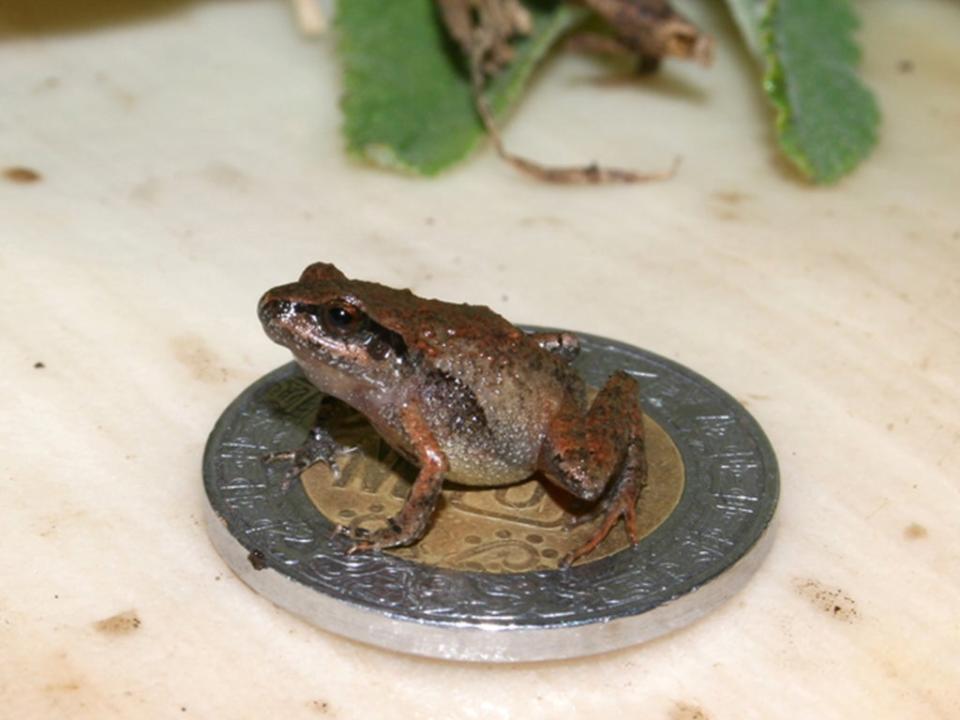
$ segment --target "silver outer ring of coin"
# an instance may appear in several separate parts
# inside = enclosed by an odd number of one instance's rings
[[[244,582],[279,606],[328,631],[393,650],[438,658],[490,662],[538,661],[589,655],[640,643],[692,623],[731,597],[757,569],[772,542],[771,526],[779,494],[779,477],[775,454],[757,422],[733,397],[693,371],[662,357],[619,342],[579,333],[582,349],[575,365],[590,385],[600,386],[616,369],[624,369],[639,381],[644,410],[667,431],[680,451],[685,467],[685,487],[675,511],[640,543],[608,557],[568,569],[500,574],[439,569],[381,553],[346,554],[349,540],[332,536],[333,526],[310,502],[299,483],[285,495],[280,489],[278,472],[265,466],[261,458],[269,452],[297,447],[309,429],[277,414],[262,397],[271,386],[301,374],[294,362],[278,368],[249,387],[225,410],[208,439],[203,466],[209,535],[223,559]]]

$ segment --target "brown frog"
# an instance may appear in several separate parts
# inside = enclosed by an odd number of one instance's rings
[[[586,519],[604,517],[592,539],[563,559],[566,566],[594,549],[622,517],[632,541],[637,542],[635,506],[646,475],[643,421],[636,381],[624,371],[615,372],[588,405],[585,384],[570,363],[580,347],[576,337],[568,333],[526,334],[486,307],[442,302],[370,282],[348,279],[330,263],[315,263],[306,268],[298,282],[270,289],[260,300],[258,313],[266,333],[274,341],[289,348],[308,379],[322,391],[361,411],[390,446],[419,466],[419,473],[400,512],[378,530],[337,528],[355,540],[352,551],[411,545],[424,536],[445,480],[472,486],[500,486],[516,483],[540,471],[545,479],[582,500],[597,503]],[[303,449],[275,455],[293,460],[293,478],[316,461],[332,465],[337,446],[319,424]]]

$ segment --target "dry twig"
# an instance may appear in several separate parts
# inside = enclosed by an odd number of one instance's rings
[[[636,183],[670,178],[677,171],[678,159],[668,171],[640,172],[595,164],[561,167],[543,165],[507,150],[484,92],[488,78],[503,69],[513,57],[512,39],[529,34],[532,29],[531,15],[518,0],[436,0],[448,31],[461,48],[468,62],[474,103],[478,114],[500,157],[521,171],[544,181],[563,184]],[[583,35],[580,47],[602,52],[627,53],[638,58],[641,67],[654,68],[662,57],[670,56],[694,59],[704,63],[709,63],[711,43],[695,26],[674,11],[665,0],[580,0],[588,7],[606,20],[613,31],[613,36]]]

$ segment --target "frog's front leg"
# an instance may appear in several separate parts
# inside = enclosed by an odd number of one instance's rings
[[[286,470],[281,481],[281,491],[286,493],[297,479],[308,469],[315,464],[322,463],[328,466],[335,477],[340,477],[340,468],[336,461],[336,454],[347,452],[353,452],[357,448],[349,448],[339,445],[323,425],[316,425],[310,432],[304,443],[295,450],[271,452],[263,457],[263,462],[268,464],[287,460],[290,464]]]
[[[602,515],[603,520],[597,531],[584,545],[570,553],[561,564],[566,566],[595,549],[622,517],[632,542],[637,542],[635,505],[646,477],[643,418],[636,380],[621,370],[612,376],[596,396],[586,414],[573,405],[561,409],[549,426],[540,457],[539,467],[551,481],[581,499],[599,503],[589,519]]]
[[[417,402],[412,401],[403,408],[402,421],[403,428],[416,451],[419,471],[408,496],[400,512],[388,520],[385,527],[371,531],[360,528],[347,528],[339,525],[336,532],[350,536],[359,542],[350,548],[349,552],[396,547],[413,544],[424,535],[440,496],[444,474],[449,470],[448,460],[429,427]]]
[[[340,474],[340,468],[336,461],[336,455],[355,452],[357,448],[343,446],[336,441],[327,429],[332,413],[331,398],[327,396],[318,408],[313,426],[303,444],[294,450],[276,451],[263,455],[262,460],[266,465],[284,461],[289,463],[281,481],[281,491],[286,493],[292,485],[304,472],[315,464],[322,463],[328,466],[336,479]]]

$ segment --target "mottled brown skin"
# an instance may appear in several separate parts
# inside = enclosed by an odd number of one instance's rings
[[[646,473],[642,416],[635,380],[622,370],[613,375],[588,407],[585,384],[570,364],[579,347],[575,336],[567,333],[528,335],[486,307],[441,302],[369,282],[348,279],[330,263],[316,263],[306,269],[298,282],[271,289],[259,302],[259,316],[270,339],[289,348],[308,378],[322,391],[363,412],[387,443],[421,468],[402,510],[383,528],[373,531],[340,529],[358,541],[353,550],[378,549],[412,544],[424,536],[445,479],[473,486],[502,486],[522,480],[539,470],[551,482],[582,500],[598,502],[592,517],[604,515],[600,530],[588,543],[565,558],[566,565],[594,549],[622,516],[632,539],[636,541],[635,503]],[[321,441],[313,448],[279,456],[298,456],[298,471],[317,461],[332,462],[329,446]]]

